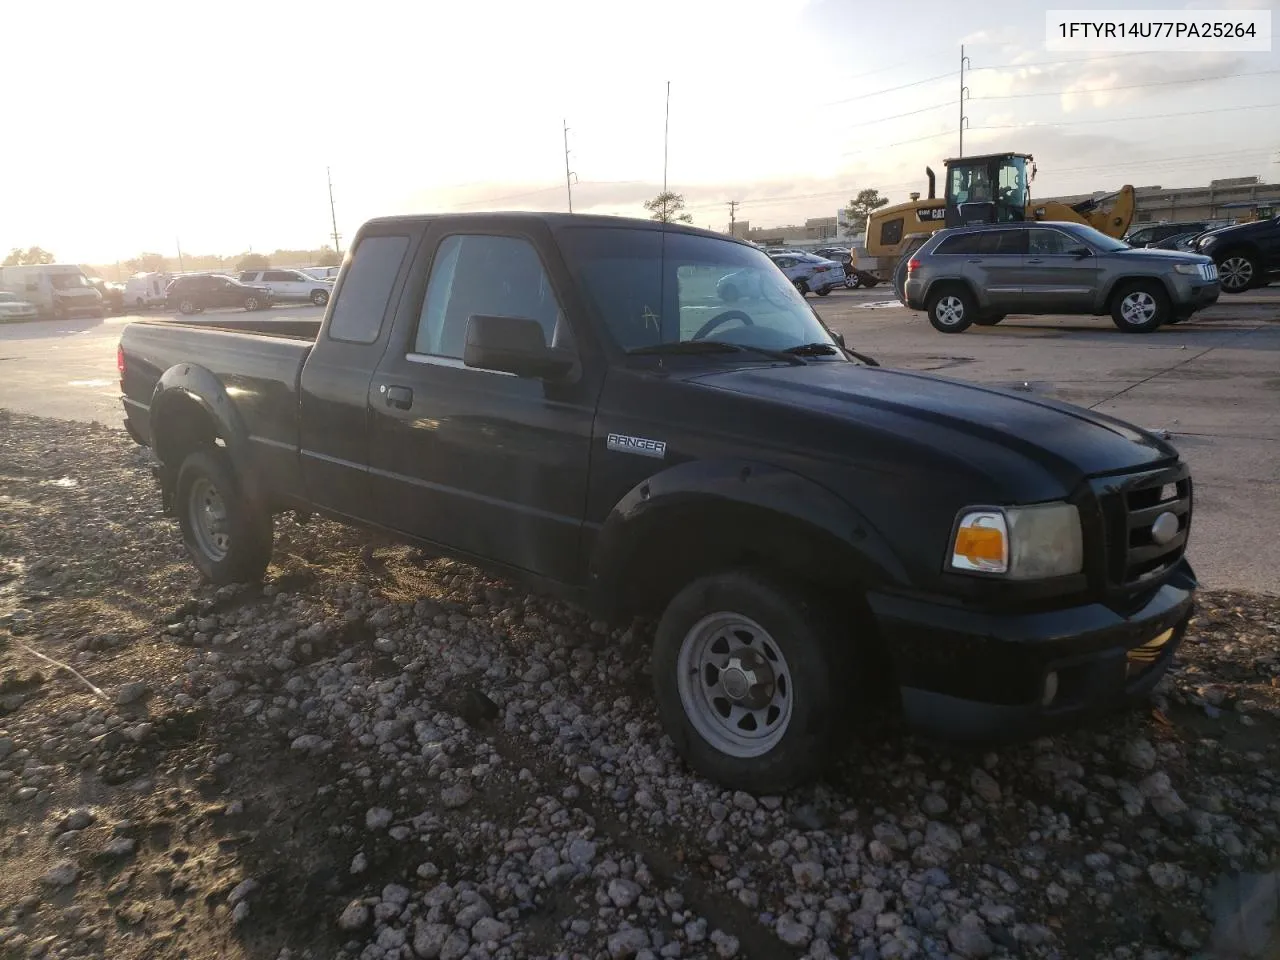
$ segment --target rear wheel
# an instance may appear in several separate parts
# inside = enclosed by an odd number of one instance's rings
[[[195,566],[206,579],[215,584],[260,581],[265,572],[272,554],[273,532],[271,514],[249,502],[241,493],[240,485],[225,451],[220,448],[204,448],[189,454],[179,469],[175,501],[185,546]]]
[[[1229,251],[1218,264],[1219,281],[1222,291],[1228,293],[1243,293],[1256,284],[1259,273],[1258,265],[1250,255],[1241,251]]]
[[[311,296],[311,301],[314,305],[323,307],[323,306],[327,305],[329,298],[329,293],[324,290],[316,289]]]
[[[701,578],[682,590],[669,604],[658,625],[652,657],[656,701],[664,728],[687,763],[699,773],[727,787],[758,793],[780,793],[817,775],[827,763],[837,739],[842,702],[849,702],[840,641],[832,618],[809,597],[753,572],[731,571]]]
[[[189,300],[185,299],[179,302],[178,307],[179,311],[183,314],[188,315],[195,313],[197,309],[195,303]]]
[[[832,289],[830,285],[822,287],[816,291],[819,297],[825,297],[829,295]]]
[[[797,280],[794,284],[797,291],[803,296],[807,295],[809,292],[809,287],[805,280]]]
[[[1115,294],[1112,301],[1112,319],[1117,328],[1125,332],[1138,333],[1152,332],[1168,320],[1172,314],[1167,293],[1159,283],[1147,281],[1135,281],[1123,285]]]
[[[978,311],[972,295],[965,289],[957,286],[949,286],[930,294],[927,305],[928,316],[933,327],[941,333],[961,333],[973,323]]]

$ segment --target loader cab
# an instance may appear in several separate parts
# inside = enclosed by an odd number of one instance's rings
[[[1028,155],[1006,153],[950,159],[946,160],[946,227],[953,227],[976,223],[1019,222],[1025,220],[1029,197],[1029,170],[1033,168],[1033,158]]]

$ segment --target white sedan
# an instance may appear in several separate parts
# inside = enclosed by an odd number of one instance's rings
[[[38,319],[38,309],[35,304],[23,300],[15,293],[0,291],[0,321],[22,321]]]
[[[770,258],[783,274],[803,296],[812,291],[824,297],[833,289],[845,285],[845,274],[842,264],[805,254],[793,253],[774,255]],[[717,294],[724,301],[733,302],[742,297],[758,300],[761,296],[759,272],[755,271],[738,271],[722,277],[717,286]]]

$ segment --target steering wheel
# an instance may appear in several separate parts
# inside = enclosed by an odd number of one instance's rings
[[[740,320],[745,326],[753,326],[754,322],[750,316],[741,310],[729,310],[721,313],[712,318],[694,333],[692,339],[697,340],[703,339],[716,329],[733,320]]]

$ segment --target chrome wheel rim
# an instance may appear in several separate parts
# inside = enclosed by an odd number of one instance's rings
[[[1134,291],[1123,298],[1121,304],[1121,315],[1127,325],[1143,325],[1154,318],[1158,309],[1154,297],[1146,291]]]
[[[1253,265],[1246,257],[1231,257],[1223,261],[1219,268],[1220,282],[1223,288],[1234,291],[1246,289],[1253,280]]]
[[[258,309],[258,302],[255,298],[251,297],[246,299],[245,304],[245,309],[251,311]]]
[[[737,613],[719,612],[704,617],[689,630],[682,643],[677,662],[679,696],[686,715],[698,734],[719,752],[737,758],[759,757],[773,749],[785,736],[793,711],[793,682],[788,665],[780,647],[760,624]]]
[[[965,307],[963,301],[955,295],[945,295],[939,301],[935,311],[939,323],[949,327],[957,325],[964,320]]]
[[[215,562],[219,562],[227,556],[230,546],[229,524],[225,502],[216,487],[207,478],[199,478],[192,485],[188,500],[188,514],[191,528],[199,549]]]
[[[182,301],[179,305],[180,312],[185,313],[189,313],[194,312],[194,306],[192,302],[188,301]]]

